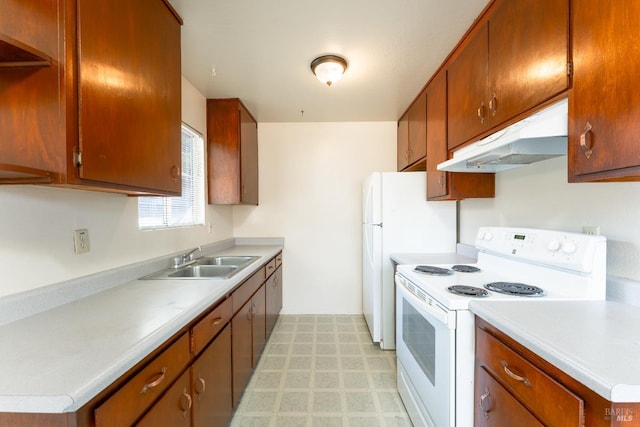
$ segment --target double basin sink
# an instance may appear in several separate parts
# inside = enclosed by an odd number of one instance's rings
[[[206,256],[197,259],[189,265],[177,268],[170,268],[142,277],[141,280],[169,279],[173,280],[178,279],[226,279],[230,278],[244,269],[261,257],[255,256]]]

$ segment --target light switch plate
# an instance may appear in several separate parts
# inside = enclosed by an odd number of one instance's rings
[[[89,235],[88,229],[78,229],[73,231],[74,250],[75,254],[79,254],[89,252],[90,248]]]

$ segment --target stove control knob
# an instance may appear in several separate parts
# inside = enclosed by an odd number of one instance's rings
[[[577,247],[575,243],[571,241],[568,241],[562,244],[562,251],[566,254],[572,254],[577,251]]]
[[[493,234],[490,232],[485,232],[484,236],[484,240],[491,240],[493,238]]]
[[[548,250],[555,253],[556,252],[560,249],[561,245],[559,241],[557,240],[553,240],[549,242],[548,246]]]

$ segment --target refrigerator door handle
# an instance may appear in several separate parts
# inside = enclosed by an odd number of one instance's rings
[[[371,224],[369,225],[374,226],[381,227],[382,229],[383,225],[382,223],[376,223],[375,224]]]

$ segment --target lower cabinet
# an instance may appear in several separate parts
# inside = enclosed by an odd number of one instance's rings
[[[185,371],[163,396],[140,421],[136,426],[141,427],[155,427],[160,426],[187,427],[191,427],[191,418],[193,406],[193,398],[191,394],[189,371]]]
[[[233,405],[236,409],[266,343],[266,322],[265,287],[263,283],[256,292],[234,316],[231,323],[232,329],[232,356],[233,378]]]
[[[476,374],[476,380],[477,410],[475,414],[474,426],[478,427],[491,426],[518,426],[522,427],[535,426],[543,426],[521,403],[494,379],[484,368],[480,368]]]
[[[175,427],[224,427],[228,424],[267,342],[267,312],[272,328],[282,305],[281,252],[222,299],[216,302],[177,334],[75,413],[63,414],[38,414],[0,413],[0,426],[30,427],[35,425],[67,427],[72,425],[78,427],[166,426]],[[267,282],[276,284],[277,292],[267,291]]]
[[[283,304],[282,285],[282,267],[278,267],[272,276],[267,281],[265,285],[266,295],[266,329],[267,337],[269,337],[274,327],[277,320]]]
[[[231,353],[231,328],[228,324],[223,330],[193,364],[190,370],[193,402],[193,426],[225,426],[229,423],[233,411],[232,400]]]
[[[476,316],[476,340],[474,416],[476,426],[537,426],[542,425],[558,427],[571,426],[575,427],[582,426],[596,427],[628,425],[636,425],[626,416],[640,411],[640,403],[613,403],[604,398],[580,382],[493,326]]]

